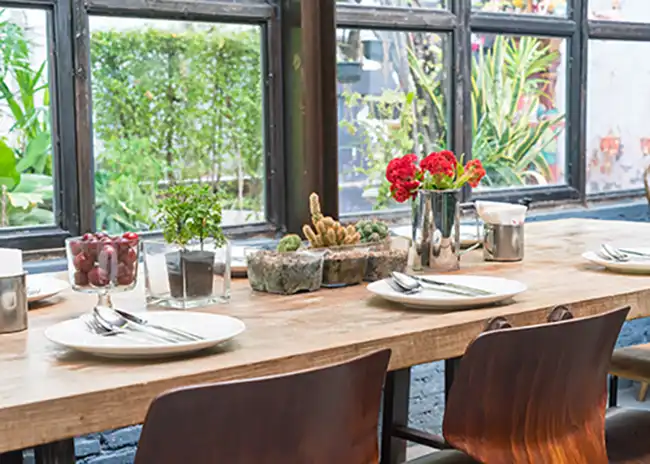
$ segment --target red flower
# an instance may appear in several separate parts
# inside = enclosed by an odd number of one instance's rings
[[[469,175],[468,182],[473,188],[477,187],[482,179],[486,174],[486,172],[482,165],[481,160],[475,159],[468,162],[465,167],[465,172]]]
[[[416,175],[419,173],[416,165],[417,157],[415,154],[409,154],[400,158],[396,158],[390,161],[386,170],[386,178],[391,183],[415,179]]]
[[[399,202],[403,202],[410,198],[415,196],[420,185],[419,177],[420,171],[417,166],[417,156],[413,154],[409,154],[402,157],[391,160],[388,165],[386,171],[386,178],[391,184],[390,190],[393,197]]]
[[[456,158],[452,152],[446,150],[444,151],[431,153],[420,162],[420,167],[434,176],[443,176],[451,178],[455,176],[457,164]]]

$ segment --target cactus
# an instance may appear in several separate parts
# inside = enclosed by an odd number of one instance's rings
[[[389,234],[389,230],[387,224],[381,221],[373,220],[361,220],[356,225],[356,229],[360,235],[362,243],[376,243],[381,242],[387,238]]]
[[[292,252],[298,250],[302,244],[302,240],[299,236],[294,234],[290,234],[283,237],[279,242],[277,248],[277,252]]]
[[[351,245],[359,243],[361,236],[354,227],[354,225],[344,226],[330,217],[326,217],[322,215],[318,194],[312,193],[309,199],[310,210],[312,219],[313,228],[309,225],[303,225],[303,231],[304,235],[309,241],[312,248],[319,248],[332,247],[344,245]]]

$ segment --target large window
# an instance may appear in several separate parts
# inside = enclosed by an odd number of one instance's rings
[[[342,214],[366,212],[379,209],[394,208],[399,205],[392,201],[385,180],[385,170],[390,160],[407,153],[423,153],[446,148],[448,144],[448,119],[449,37],[443,34],[357,29],[339,29],[337,58],[339,126],[339,210]]]
[[[564,39],[523,36],[475,34],[473,40],[471,83],[472,127],[472,157],[482,161],[487,174],[479,189],[511,188],[565,184],[566,152],[566,141],[564,128],[566,120],[565,90],[566,86],[566,48]]]
[[[415,152],[419,156],[447,148],[464,160],[480,159],[488,172],[479,188],[463,189],[464,200],[479,198],[547,203],[596,201],[641,196],[650,186],[650,132],[643,129],[649,94],[644,87],[650,41],[650,11],[647,0],[337,0],[333,2],[262,0],[175,1],[79,0],[0,0],[0,245],[39,250],[61,247],[66,237],[94,230],[155,232],[154,206],[171,184],[208,183],[221,194],[227,233],[239,236],[296,232],[309,220],[308,196],[317,190],[327,215],[378,216],[398,221],[409,217],[409,205],[392,201],[385,180],[385,168],[392,158]]]
[[[210,183],[222,194],[225,226],[264,221],[264,149],[262,119],[263,107],[261,65],[261,36],[260,27],[207,23],[100,17],[92,16],[90,26],[95,174],[96,218],[97,228],[117,233],[126,230],[147,230],[151,227],[156,200],[168,186],[177,183]]]
[[[644,173],[650,162],[650,128],[647,123],[650,113],[650,89],[646,84],[650,75],[650,63],[645,58],[650,52],[650,43],[630,43],[618,41],[591,41],[589,51],[587,145],[587,193],[600,193],[643,188],[644,182]]]
[[[46,11],[39,10],[1,9],[0,15],[0,227],[34,227],[54,224],[54,214],[57,207],[54,194],[52,128],[50,75],[47,27],[48,15]]]

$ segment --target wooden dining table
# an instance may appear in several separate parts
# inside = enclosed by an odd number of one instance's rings
[[[10,451],[36,447],[37,462],[58,463],[75,462],[72,437],[141,423],[153,398],[166,390],[187,385],[271,375],[322,366],[383,348],[392,350],[385,417],[395,424],[407,421],[410,367],[439,360],[459,359],[468,345],[494,318],[502,317],[515,327],[545,322],[552,308],[565,304],[576,318],[630,304],[630,319],[650,316],[650,276],[614,274],[586,261],[581,254],[605,242],[633,247],[650,243],[650,224],[576,219],[528,223],[525,230],[525,257],[522,262],[508,263],[485,262],[479,249],[462,256],[460,273],[503,277],[522,281],[529,289],[506,304],[480,309],[444,312],[407,309],[372,296],[363,285],[285,296],[252,292],[245,279],[233,279],[231,302],[198,310],[238,317],[244,321],[248,329],[236,339],[215,350],[185,358],[151,361],[132,361],[101,359],[71,351],[47,341],[44,334],[46,327],[89,312],[97,297],[68,291],[30,310],[28,331],[0,336],[0,454],[0,463],[18,454]],[[146,310],[142,282],[135,291],[114,296],[114,304],[128,310]],[[399,462],[405,452],[401,440],[389,436],[383,440],[382,462]]]

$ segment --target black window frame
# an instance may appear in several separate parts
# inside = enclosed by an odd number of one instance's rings
[[[588,18],[589,0],[567,0],[567,17],[473,11],[470,0],[449,0],[449,10],[338,4],[333,0],[213,0],[207,1],[179,0],[0,0],[0,7],[48,10],[49,73],[51,90],[54,176],[56,210],[54,226],[0,229],[0,245],[32,250],[61,249],[64,238],[95,230],[94,163],[92,140],[92,96],[90,91],[89,20],[90,15],[233,23],[259,25],[262,33],[266,223],[228,227],[226,232],[235,237],[298,231],[308,219],[308,195],[312,190],[320,193],[324,212],[338,217],[338,172],[332,166],[338,166],[336,87],[336,28],[429,32],[451,35],[449,114],[449,136],[451,149],[470,158],[472,145],[470,93],[472,32],[562,38],[566,41],[567,59],[566,151],[567,155],[566,185],[499,189],[475,192],[465,190],[465,199],[480,198],[514,202],[525,197],[536,203],[585,203],[589,200],[610,200],[644,196],[643,188],[590,195],[586,194],[586,101],[589,40],[631,41],[650,42],[650,23],[592,20]],[[405,213],[390,211],[368,213],[393,218]]]

